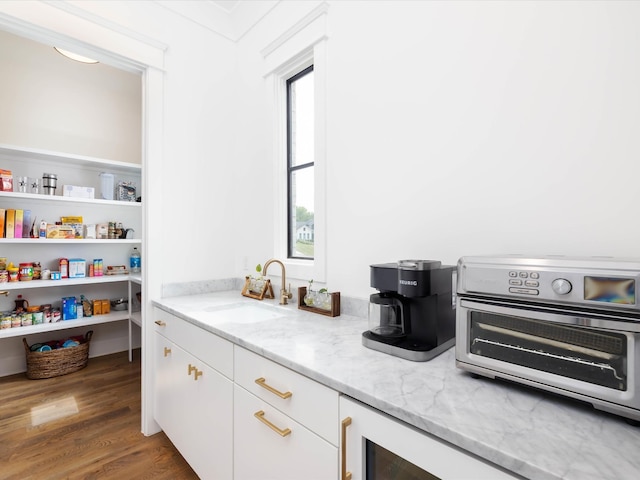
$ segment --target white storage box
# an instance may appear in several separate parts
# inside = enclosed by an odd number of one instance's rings
[[[64,185],[62,195],[69,197],[95,199],[95,189],[92,187],[88,187],[69,185]]]

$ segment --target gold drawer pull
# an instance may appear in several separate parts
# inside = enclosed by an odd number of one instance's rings
[[[341,480],[351,480],[352,476],[351,472],[347,472],[347,467],[346,463],[347,459],[347,427],[351,425],[352,421],[351,417],[346,417],[341,423],[342,450],[341,453],[342,460],[341,471]]]
[[[155,320],[157,321],[153,322],[159,326],[163,327],[166,326],[166,323],[160,320]]]
[[[284,437],[292,433],[290,428],[280,429],[273,424],[264,417],[265,412],[261,410],[253,414],[255,417],[270,428],[281,436]]]
[[[171,352],[171,348],[165,347],[164,348],[164,356],[167,357]]]
[[[197,381],[199,377],[203,375],[203,371],[198,370],[196,369],[195,371],[194,380]]]
[[[191,375],[191,373],[196,372],[197,372],[197,368],[194,366],[190,364],[188,366],[188,375]]]
[[[286,399],[291,397],[292,396],[292,392],[286,391],[288,392],[281,392],[272,387],[267,384],[265,378],[262,377],[255,380],[255,383],[259,385],[267,390],[272,393],[283,399]]]

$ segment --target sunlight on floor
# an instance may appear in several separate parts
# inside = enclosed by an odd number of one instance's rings
[[[78,413],[79,412],[75,398],[76,397],[70,396],[40,405],[31,409],[31,420],[32,426],[36,426],[70,416]]]

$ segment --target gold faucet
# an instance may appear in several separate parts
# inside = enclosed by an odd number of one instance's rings
[[[285,305],[288,303],[287,300],[292,298],[292,293],[286,289],[286,273],[284,264],[280,261],[276,259],[269,259],[265,264],[263,268],[262,274],[266,277],[267,271],[268,266],[272,263],[277,263],[281,266],[282,280],[282,284],[280,292],[280,304]]]

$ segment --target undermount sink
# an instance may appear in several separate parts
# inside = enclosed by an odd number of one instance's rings
[[[205,309],[206,315],[203,319],[205,321],[226,322],[235,323],[254,323],[288,316],[292,314],[290,310],[282,307],[263,304],[238,303],[224,306],[209,307]]]

